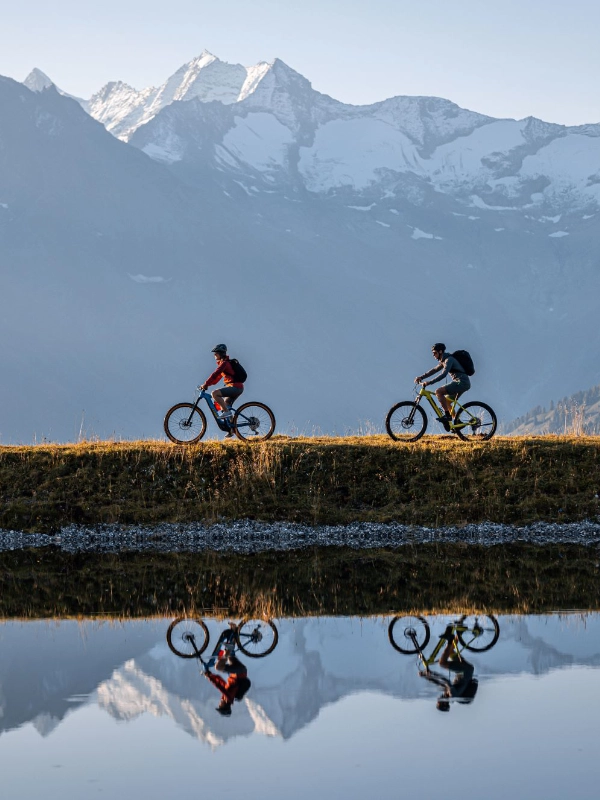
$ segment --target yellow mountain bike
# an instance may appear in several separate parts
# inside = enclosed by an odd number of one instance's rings
[[[392,406],[386,418],[386,431],[394,441],[414,442],[421,438],[427,429],[428,417],[420,404],[423,397],[428,400],[439,422],[444,426],[445,430],[455,433],[464,441],[485,441],[491,439],[497,429],[497,416],[489,405],[477,401],[469,402],[462,405],[456,397],[451,402],[452,422],[446,422],[442,419],[444,412],[436,402],[434,393],[421,385],[414,401],[404,401]]]

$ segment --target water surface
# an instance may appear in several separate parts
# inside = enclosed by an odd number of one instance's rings
[[[389,617],[359,618],[322,617],[276,620],[280,642],[269,656],[255,660],[240,654],[253,685],[241,703],[234,703],[231,718],[218,715],[219,691],[202,676],[196,661],[176,658],[164,638],[171,619],[138,620],[126,623],[90,621],[3,622],[0,626],[0,767],[5,796],[18,800],[142,796],[147,799],[214,793],[226,798],[363,798],[382,793],[387,797],[459,795],[464,798],[596,798],[600,707],[600,615],[571,613],[540,616],[499,616],[500,639],[488,652],[467,654],[479,686],[471,702],[451,701],[449,713],[437,710],[441,688],[419,676],[417,656],[398,653],[388,640]],[[450,618],[432,617],[430,651]],[[210,620],[208,626],[213,644],[224,623]],[[451,680],[448,670],[435,669]]]

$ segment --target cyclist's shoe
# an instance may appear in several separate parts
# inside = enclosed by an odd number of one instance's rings
[[[235,438],[233,431],[229,431],[225,436],[224,438],[227,439],[231,439]]]
[[[437,421],[441,423],[446,431],[450,431],[449,423],[451,422],[451,418],[447,415],[443,415],[443,416],[437,418]]]

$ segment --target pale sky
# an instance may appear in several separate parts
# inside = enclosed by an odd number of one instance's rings
[[[600,123],[600,46],[600,2],[593,0],[371,0],[147,0],[0,0],[0,74],[22,81],[35,65],[50,76],[64,91],[87,98],[110,80],[122,80],[138,88],[160,84],[184,63],[206,49],[223,60],[248,66],[278,57],[311,81],[314,88],[346,103],[371,103],[396,95],[432,95],[449,99],[461,106],[496,117],[523,117],[531,115],[562,124]]]

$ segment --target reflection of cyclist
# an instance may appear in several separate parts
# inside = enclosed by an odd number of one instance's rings
[[[244,664],[230,650],[220,653],[214,669],[227,675],[227,680],[218,675],[213,674],[206,666],[204,673],[206,678],[222,692],[221,700],[216,710],[223,716],[230,716],[232,703],[236,700],[241,701],[251,686],[251,682],[247,676],[247,670]]]
[[[467,704],[472,702],[477,691],[478,685],[477,679],[473,677],[474,673],[474,668],[456,649],[454,645],[455,634],[451,625],[446,628],[443,638],[447,639],[447,644],[438,662],[440,666],[454,673],[454,679],[452,680],[429,670],[419,672],[421,676],[444,689],[438,700],[436,706],[439,711],[450,711],[450,700],[455,700],[460,703]]]
[[[205,391],[207,387],[217,384],[223,378],[225,386],[223,388],[214,390],[212,394],[213,401],[219,405],[223,410],[221,418],[229,419],[232,415],[230,407],[234,400],[241,395],[244,389],[244,384],[236,380],[235,370],[227,354],[227,346],[224,344],[217,344],[212,351],[217,363],[217,367],[200,388]],[[231,431],[227,436],[232,436]]]
[[[415,378],[415,383],[422,383],[424,387],[438,382],[450,374],[453,381],[436,389],[435,393],[445,413],[439,420],[448,431],[448,424],[451,420],[451,406],[449,398],[455,398],[471,388],[470,379],[456,358],[446,351],[446,345],[442,343],[435,343],[432,347],[433,356],[438,360],[439,365],[433,368],[422,375]],[[423,381],[429,377],[440,371],[442,369],[442,374],[433,381]]]

